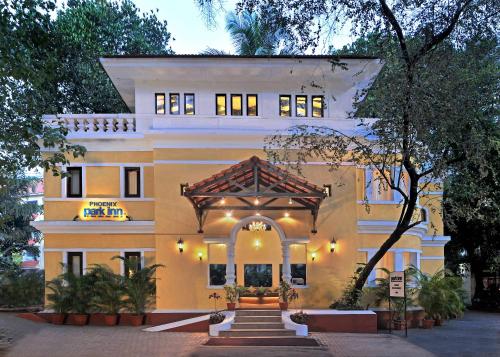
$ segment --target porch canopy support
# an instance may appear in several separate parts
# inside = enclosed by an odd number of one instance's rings
[[[302,210],[309,211],[312,216],[312,223],[311,232],[316,234],[316,222],[320,206],[327,195],[324,189],[257,157],[253,156],[249,159],[241,162],[202,181],[183,188],[182,193],[191,203],[194,207],[199,227],[198,233],[203,233],[203,227],[207,212],[213,210],[250,211],[298,211]],[[220,203],[224,199],[228,204]]]

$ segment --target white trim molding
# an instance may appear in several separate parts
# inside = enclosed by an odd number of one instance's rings
[[[119,234],[153,234],[155,230],[155,221],[34,221],[29,224],[31,225],[43,233],[62,233],[83,234],[96,233]]]
[[[443,260],[446,258],[443,256],[427,256],[421,255],[420,259],[423,260]]]
[[[154,248],[45,248],[44,251],[47,252],[118,252],[122,253],[129,252],[142,252],[140,253],[149,252],[153,252],[157,250]]]
[[[381,220],[358,220],[357,225],[359,234],[389,234],[393,232],[398,223],[397,221]],[[420,224],[414,227],[413,227],[405,232],[404,235],[411,235],[416,236],[422,239],[424,238],[428,229],[426,224]]]
[[[107,201],[127,201],[150,202],[154,202],[156,198],[146,197],[96,197],[74,198],[52,197],[48,198],[44,198],[44,201],[51,202],[57,202],[86,201],[92,200]]]

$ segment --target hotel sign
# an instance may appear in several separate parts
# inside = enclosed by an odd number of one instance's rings
[[[105,220],[122,221],[127,219],[127,215],[123,207],[122,208],[119,201],[105,201],[94,200],[85,202],[83,207],[81,209],[81,214],[80,216],[82,220]]]
[[[405,295],[405,283],[404,285],[405,279],[404,272],[391,272],[390,275],[390,297],[404,297]]]

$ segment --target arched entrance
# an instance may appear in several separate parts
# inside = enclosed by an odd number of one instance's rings
[[[262,222],[271,226],[276,232],[279,237],[281,246],[282,266],[282,277],[284,281],[291,282],[290,254],[289,253],[290,243],[287,239],[283,230],[279,224],[269,217],[253,215],[243,218],[234,225],[230,233],[229,241],[227,244],[227,253],[226,276],[226,284],[234,284],[236,279],[235,264],[235,249],[238,233],[241,232],[242,228],[253,222]]]

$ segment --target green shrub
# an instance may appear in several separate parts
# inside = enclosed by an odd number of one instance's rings
[[[97,264],[93,266],[88,274],[89,278],[93,283],[92,288],[93,292],[90,305],[93,310],[111,315],[117,314],[124,305],[125,287],[124,288],[125,281],[123,276],[114,273],[108,266]]]
[[[44,289],[44,272],[39,270],[23,270],[17,267],[15,267],[8,270],[0,272],[0,307],[27,307],[43,305]]]

